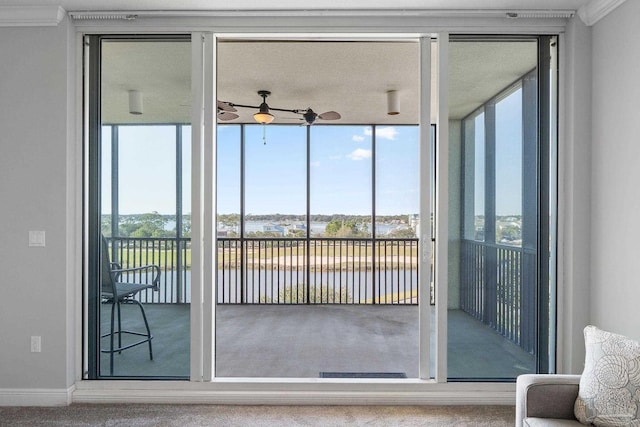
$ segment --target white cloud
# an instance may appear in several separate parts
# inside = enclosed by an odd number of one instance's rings
[[[394,127],[376,127],[376,137],[382,139],[395,140],[398,133],[398,130]],[[364,136],[372,136],[373,132],[372,127],[365,127],[363,133]],[[354,141],[360,142],[366,139],[360,135],[355,135],[353,138]]]
[[[395,140],[396,136],[398,133],[397,129],[394,127],[380,127],[376,128],[376,137],[383,139],[394,140]]]
[[[358,148],[351,153],[346,156],[351,159],[356,161],[371,158],[372,154],[371,150],[364,149],[362,148]]]
[[[310,162],[310,166],[315,168],[320,167],[321,164],[320,161],[312,161],[314,162]]]

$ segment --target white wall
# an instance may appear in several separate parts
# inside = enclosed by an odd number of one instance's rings
[[[72,33],[66,21],[55,27],[17,28],[0,28],[0,282],[0,389],[65,389],[73,384],[74,372],[68,368],[74,364],[74,330],[68,292],[76,286],[70,276],[74,262],[69,259],[70,249],[68,242],[74,237],[69,228],[70,218],[74,218],[73,195],[67,194],[68,174],[75,169],[68,163],[69,111],[74,95],[68,73],[70,54],[67,44]],[[28,230],[46,230],[46,247],[28,247]],[[42,353],[30,353],[30,336],[42,336]]]
[[[627,1],[593,26],[593,70],[592,153],[591,300],[591,322],[602,328],[640,339],[640,311],[638,307],[640,300],[640,82],[640,1]]]
[[[80,214],[75,193],[80,184],[73,127],[75,122],[73,53],[68,47],[74,31],[66,20],[57,27],[23,28],[0,28],[0,272],[0,405],[3,401],[2,389],[63,389],[73,385],[76,362],[74,334],[78,325],[74,303],[80,282],[77,276],[79,261],[77,219]],[[640,166],[640,86],[637,72],[640,68],[640,29],[636,22],[640,12],[640,2],[626,2],[593,27],[593,49],[590,29],[576,18],[570,21],[566,32],[565,76],[563,95],[567,123],[561,134],[560,162],[563,173],[560,178],[564,215],[561,221],[562,298],[559,308],[562,371],[580,372],[584,355],[581,332],[587,322],[640,339],[638,307],[640,292],[635,266],[640,264]],[[28,248],[28,230],[46,230],[46,248]],[[29,338],[33,335],[42,336],[42,353],[30,353]],[[593,116],[591,93],[593,84]]]
[[[590,273],[589,269],[591,241],[590,237],[591,205],[590,177],[591,173],[591,69],[592,31],[577,17],[568,22],[564,43],[560,45],[561,57],[565,59],[560,63],[561,77],[560,109],[565,120],[561,124],[559,143],[559,225],[558,248],[559,257],[558,274],[558,373],[582,373],[584,359],[584,348],[583,329],[590,321]]]

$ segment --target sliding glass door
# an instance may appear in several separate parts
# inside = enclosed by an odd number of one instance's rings
[[[87,36],[87,197],[86,228],[87,378],[174,378],[204,381],[214,378],[394,379],[410,378],[428,381],[513,381],[518,374],[554,371],[555,125],[555,37],[468,37],[358,40],[228,37],[199,33],[194,37]]]
[[[415,40],[400,42],[338,42],[243,40],[219,41],[218,46],[218,103],[221,108],[217,130],[217,252],[215,376],[222,377],[370,378],[415,378],[419,376],[419,292],[430,292],[430,286],[419,287],[419,252],[420,207],[418,96],[407,89],[419,85],[419,43]],[[376,88],[381,108],[372,108],[366,99],[346,101],[352,90],[344,85],[372,66],[370,60],[383,52],[404,60],[409,72],[395,73],[385,68],[390,60],[378,61],[379,83],[407,88],[403,113],[394,119],[386,113],[386,91]],[[270,124],[256,124],[258,89],[270,91],[266,101],[274,118]],[[320,85],[314,74],[305,75],[305,69],[317,69],[330,60],[335,65],[321,76],[328,81],[344,81],[343,85]],[[236,70],[260,67],[259,83],[247,81]],[[311,126],[304,115],[311,106],[320,113]],[[331,110],[334,103],[338,113],[322,114],[320,108]]]
[[[94,119],[89,147],[89,193],[96,203],[89,205],[89,235],[91,278],[89,289],[89,322],[90,354],[88,366],[90,378],[117,377],[189,377],[190,275],[190,172],[191,168],[190,83],[191,49],[187,38],[146,38],[89,37],[92,75],[90,113]]]
[[[553,289],[549,277],[555,266],[549,262],[556,238],[550,231],[551,214],[549,201],[555,193],[550,185],[553,158],[549,154],[554,141],[551,137],[550,118],[555,95],[550,89],[555,78],[549,60],[555,41],[549,37],[479,39],[472,37],[451,38],[450,51],[452,107],[449,124],[450,134],[450,169],[460,176],[458,186],[450,187],[450,198],[454,213],[449,217],[455,226],[450,228],[449,308],[448,313],[448,376],[450,380],[513,380],[518,374],[552,371],[553,344],[550,340]],[[473,82],[474,86],[463,91],[459,84],[464,80]]]

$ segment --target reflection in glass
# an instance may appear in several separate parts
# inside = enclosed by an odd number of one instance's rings
[[[448,313],[448,376],[449,380],[514,379],[518,374],[536,372],[535,335],[537,321],[535,291],[532,298],[529,291],[536,288],[535,274],[529,269],[537,256],[536,249],[522,251],[523,201],[537,194],[524,192],[523,180],[537,181],[535,165],[530,174],[524,174],[523,122],[533,123],[534,132],[537,110],[523,108],[526,102],[535,105],[535,100],[525,99],[520,88],[537,66],[537,39],[517,41],[475,41],[454,38],[450,45],[451,74],[450,78],[451,114],[449,122],[449,177],[459,174],[461,186],[449,186],[449,220],[453,226],[449,228]],[[534,208],[529,225],[535,227],[538,220]],[[536,90],[531,90],[528,96],[536,96]],[[463,83],[474,82],[473,89]],[[528,141],[534,148],[537,141]]]
[[[498,101],[495,107],[495,146],[496,189],[495,198],[496,211],[495,220],[495,241],[500,244],[515,246],[522,246],[522,195],[523,165],[522,137],[523,133],[522,120],[522,90],[518,87],[514,91]]]
[[[110,39],[106,36],[102,41],[101,80],[90,83],[100,87],[100,119],[101,133],[99,153],[100,182],[91,186],[90,191],[99,191],[100,207],[100,235],[90,237],[101,243],[104,235],[105,246],[101,245],[99,266],[104,267],[97,284],[100,301],[95,305],[90,305],[90,316],[98,324],[96,355],[91,355],[97,362],[95,368],[90,365],[90,377],[188,377],[190,341],[191,185],[191,128],[189,124],[189,108],[179,107],[175,99],[190,99],[190,43],[184,39],[164,40]],[[153,285],[127,297],[113,298],[112,281],[134,285]],[[143,114],[130,114],[127,91],[138,88],[143,100]],[[138,345],[133,344],[146,338],[139,333],[146,334],[145,319],[153,339]],[[167,93],[168,78],[175,92]],[[119,285],[118,296],[125,286]]]
[[[310,212],[315,224],[310,231],[312,237],[371,237],[372,187],[372,128],[351,126],[313,126],[311,134],[310,163]]]

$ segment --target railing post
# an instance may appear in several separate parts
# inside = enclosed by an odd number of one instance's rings
[[[307,265],[306,270],[306,304],[310,305],[310,292],[311,266],[310,262],[311,258],[311,237],[310,200],[311,158],[310,149],[311,131],[311,127],[307,125],[306,130],[306,261]]]
[[[176,125],[176,288],[176,297],[177,303],[182,303],[184,299],[182,292],[182,267],[182,245],[183,229],[182,188],[182,129],[181,125]]]
[[[486,244],[484,262],[484,278],[485,292],[483,304],[483,314],[482,318],[485,323],[491,325],[496,325],[497,289],[497,274],[498,264],[497,249],[495,244],[496,230],[496,208],[495,204],[496,196],[496,169],[495,171],[496,140],[495,99],[485,104],[485,187],[485,205],[484,239]]]

